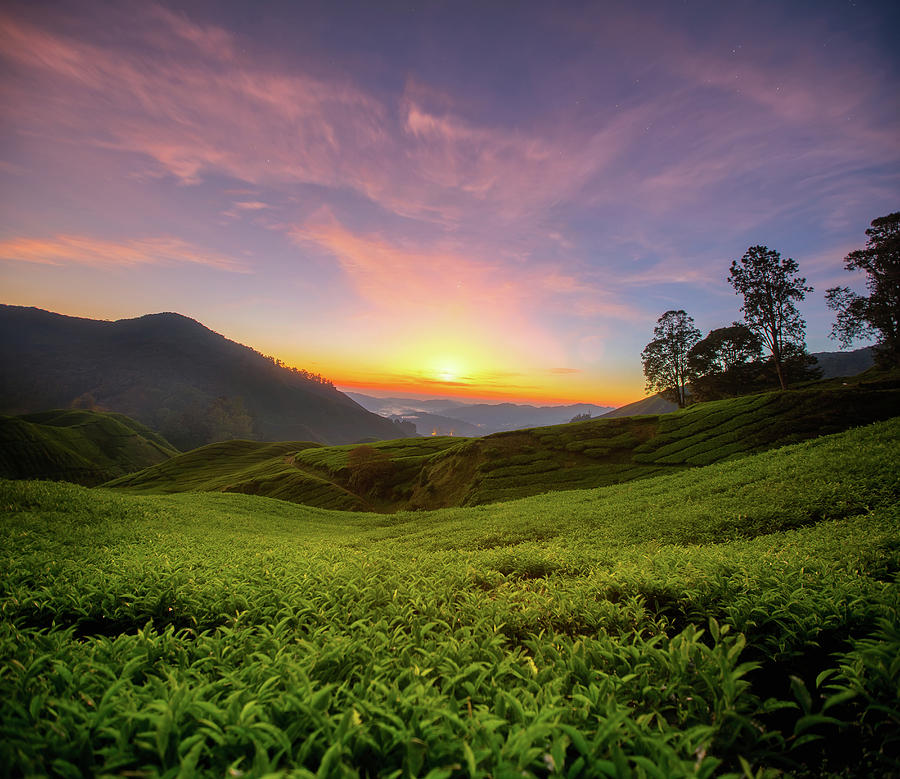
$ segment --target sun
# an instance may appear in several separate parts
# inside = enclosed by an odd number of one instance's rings
[[[431,368],[431,372],[435,379],[442,382],[452,383],[459,381],[464,374],[464,369],[461,363],[458,359],[446,357],[442,357],[434,361]]]

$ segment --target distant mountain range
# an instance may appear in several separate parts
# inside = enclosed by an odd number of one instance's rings
[[[593,417],[600,416],[612,408],[590,404],[578,404],[551,406],[539,406],[509,403],[492,404],[480,403],[466,403],[460,400],[440,399],[419,400],[407,397],[378,398],[354,392],[346,393],[366,409],[385,416],[399,417],[415,423],[419,434],[432,435],[481,436],[504,431],[568,423],[576,415],[587,414]]]
[[[264,440],[307,440],[330,444],[351,443],[361,440],[402,438],[407,434],[396,424],[365,409],[318,377],[277,364],[274,360],[208,329],[197,321],[175,313],[162,313],[111,322],[65,316],[34,308],[0,305],[0,414],[17,415],[50,409],[75,407],[123,413],[156,430],[177,447],[184,450],[214,441],[238,438]]]

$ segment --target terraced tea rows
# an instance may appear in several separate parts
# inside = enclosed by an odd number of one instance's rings
[[[833,388],[763,394],[697,405],[682,412],[657,416],[605,419],[505,433],[474,439],[442,437],[410,439],[324,448],[303,442],[279,445],[270,451],[265,445],[242,442],[209,446],[109,485],[139,491],[219,490],[267,495],[319,507],[389,511],[491,503],[552,491],[607,486],[722,461],[889,417],[900,408],[900,389]]]
[[[164,461],[179,453],[166,440],[143,425],[123,415],[79,410],[58,410],[16,417],[0,417],[0,478],[41,478],[63,480],[90,485],[98,484],[121,475],[139,470]]]

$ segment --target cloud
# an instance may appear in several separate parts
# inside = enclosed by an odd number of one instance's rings
[[[245,273],[250,272],[244,265],[228,257],[193,245],[175,237],[161,237],[137,239],[116,242],[80,235],[58,235],[51,238],[19,237],[0,241],[0,260],[59,266],[75,264],[99,267],[130,267],[144,265],[197,264],[228,272]]]
[[[464,319],[474,322],[503,322],[503,329],[519,326],[532,331],[551,316],[604,317],[633,320],[641,317],[635,308],[622,299],[611,284],[599,284],[587,278],[580,278],[551,262],[522,257],[501,256],[500,246],[489,244],[478,245],[470,241],[457,246],[452,239],[417,240],[356,231],[343,225],[328,208],[321,208],[306,222],[289,228],[290,239],[303,248],[317,247],[333,257],[358,294],[374,306],[394,312],[413,311],[427,314],[427,318]]]
[[[336,295],[356,303],[355,322],[414,321],[417,328],[454,329],[473,341],[511,332],[550,365],[569,365],[566,342],[589,362],[604,349],[601,341],[579,341],[580,334],[611,322],[646,325],[655,293],[691,297],[691,288],[731,295],[724,281],[729,260],[753,241],[769,241],[764,229],[804,215],[798,229],[847,223],[872,202],[886,202],[896,193],[897,122],[888,109],[872,107],[882,86],[875,68],[792,50],[735,61],[715,49],[717,34],[701,40],[648,14],[618,9],[595,30],[580,23],[592,46],[573,46],[564,66],[536,55],[521,75],[522,95],[514,98],[461,78],[449,60],[440,87],[407,75],[390,56],[378,62],[379,77],[346,77],[345,63],[304,65],[301,57],[275,56],[252,38],[150,3],[98,11],[85,4],[83,18],[0,12],[0,88],[8,130],[42,148],[53,143],[76,151],[88,147],[108,164],[83,190],[112,175],[155,176],[203,194],[221,187],[228,229],[265,227],[286,234],[306,255],[317,254],[335,264],[349,292],[335,285]],[[227,270],[244,269],[232,260],[167,238],[116,242],[63,234],[55,238],[6,241],[24,261],[121,265],[155,262],[199,263]],[[360,52],[355,64],[369,64],[370,53]]]

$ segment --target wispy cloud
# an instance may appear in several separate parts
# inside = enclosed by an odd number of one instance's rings
[[[520,258],[514,263],[501,260],[496,246],[459,247],[449,241],[423,242],[352,230],[338,221],[330,210],[323,208],[306,222],[290,228],[290,237],[302,248],[318,247],[334,257],[357,293],[371,304],[394,312],[407,311],[428,312],[428,318],[465,319],[472,322],[516,323],[531,330],[540,326],[545,317],[563,312],[571,316],[623,318],[632,319],[639,315],[635,308],[622,299],[611,284],[600,284],[568,273],[552,263]]]
[[[131,267],[141,265],[193,264],[207,266],[218,270],[240,273],[251,272],[245,265],[229,257],[195,246],[175,237],[160,237],[137,239],[118,242],[100,239],[82,235],[58,235],[50,238],[22,237],[0,241],[0,259],[10,261],[49,265],[82,265],[98,267]]]

